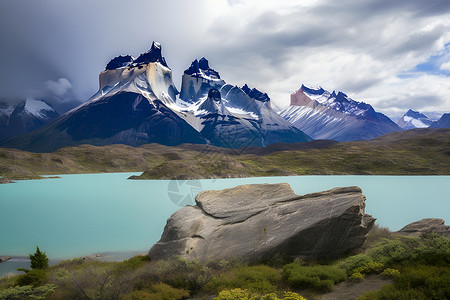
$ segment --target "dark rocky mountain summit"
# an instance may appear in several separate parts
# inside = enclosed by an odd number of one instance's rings
[[[365,198],[360,188],[356,187],[335,188],[327,191],[300,196],[295,194],[287,182],[278,184],[259,184],[243,185],[228,189],[216,191],[203,191],[196,196],[196,206],[187,206],[174,213],[168,220],[160,241],[148,251],[151,259],[167,259],[174,255],[179,255],[196,259],[202,262],[215,259],[241,259],[248,262],[257,262],[267,260],[277,253],[294,257],[314,258],[335,257],[344,252],[362,246],[369,231],[372,227],[375,220],[372,216],[364,214]]]

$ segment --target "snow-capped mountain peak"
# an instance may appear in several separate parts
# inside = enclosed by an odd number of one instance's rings
[[[415,111],[411,109],[410,109],[397,121],[397,125],[406,130],[410,129],[419,128],[425,128],[429,126],[434,122],[425,115],[417,111]]]
[[[215,80],[220,79],[220,76],[218,72],[213,69],[209,67],[209,63],[207,59],[203,57],[199,60],[195,59],[191,64],[191,65],[188,69],[184,71],[184,74],[202,78],[210,80]]]
[[[377,112],[367,103],[355,101],[342,92],[331,91],[331,93],[321,87],[316,88],[312,88],[302,85],[300,89],[291,94],[291,105],[279,114],[289,122],[315,139],[334,139],[340,141],[346,141],[366,139],[370,139],[389,132],[402,130],[386,116]]]
[[[24,111],[25,111],[37,117],[42,118],[46,118],[46,112],[54,112],[54,109],[46,102],[42,100],[38,100],[31,98],[27,98],[24,104]]]
[[[321,87],[315,88],[310,88],[302,84],[301,88],[291,95],[291,105],[302,106],[310,105],[308,106],[322,105],[349,115],[366,117],[367,116],[373,115],[374,111],[370,105],[363,102],[356,101],[347,96],[344,92],[339,91],[337,92],[333,90],[331,93]],[[313,104],[309,102],[314,101]]]

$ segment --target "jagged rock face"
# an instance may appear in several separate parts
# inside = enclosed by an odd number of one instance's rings
[[[128,55],[124,56],[118,56],[113,59],[107,64],[106,69],[107,70],[113,70],[119,68],[125,67],[131,64],[134,60],[134,59],[132,56]]]
[[[395,233],[403,235],[414,236],[420,236],[423,234],[432,233],[436,233],[444,236],[450,238],[450,226],[445,225],[445,221],[443,219],[433,218],[427,218],[411,223],[407,225]]]
[[[268,97],[267,93],[264,93],[255,88],[251,89],[249,88],[247,84],[245,84],[242,88],[242,89],[249,97],[262,102],[269,102],[270,100],[269,95]]]
[[[430,126],[430,125],[434,122],[425,115],[419,112],[409,109],[402,117],[397,121],[397,125],[406,130],[417,128],[425,128]]]
[[[440,128],[449,128],[450,126],[450,113],[444,113],[441,118],[435,122],[434,122],[428,127],[431,128],[437,129]]]
[[[302,85],[300,89],[291,95],[291,105],[280,113],[281,116],[314,139],[330,139],[340,141],[368,140],[394,131],[398,131],[402,130],[401,128],[384,115],[375,111],[369,104],[352,100],[345,93],[332,91],[332,94],[322,88],[312,89]]]
[[[219,72],[211,68],[207,59],[203,57],[199,60],[194,60],[189,68],[185,70],[182,78],[182,85],[180,95],[180,99],[188,103],[196,103],[201,99],[206,97],[210,89],[218,89],[225,84],[225,81],[220,78]]]
[[[328,191],[300,196],[295,194],[287,183],[280,184],[259,184],[245,185],[219,191],[207,191],[199,193],[196,198],[197,206],[187,206],[174,213],[168,220],[160,241],[149,250],[149,257],[155,260],[168,259],[176,254],[205,262],[216,259],[241,259],[247,262],[259,262],[269,259],[278,253],[294,257],[312,258],[335,257],[344,252],[362,246],[365,239],[375,220],[372,216],[364,214],[365,198],[359,187],[336,188]]]

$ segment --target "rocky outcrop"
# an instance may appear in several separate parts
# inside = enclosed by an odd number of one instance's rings
[[[279,184],[255,184],[238,186],[234,188],[217,191],[203,191],[196,196],[196,206],[187,206],[174,213],[168,220],[160,241],[150,249],[149,256],[153,259],[167,259],[176,254],[196,259],[202,262],[215,259],[241,259],[248,262],[255,262],[267,260],[277,253],[294,257],[315,258],[334,257],[346,251],[360,247],[364,241],[375,220],[372,216],[364,214],[365,198],[360,188],[356,187],[337,188],[327,191],[300,196],[296,194],[287,183]]]
[[[11,259],[11,257],[7,256],[0,256],[0,263],[6,262],[7,261]]]
[[[450,238],[450,226],[445,225],[445,221],[443,219],[433,218],[427,218],[411,223],[407,225],[395,233],[403,235],[414,236],[419,236],[423,234],[432,233],[436,233],[446,237]]]

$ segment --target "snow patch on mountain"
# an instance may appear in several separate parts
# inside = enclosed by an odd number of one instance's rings
[[[25,102],[24,110],[29,113],[39,118],[46,118],[46,111],[53,111],[54,113],[54,109],[44,101],[40,100],[36,100],[31,98],[27,98]]]
[[[433,122],[432,120],[425,115],[417,111],[416,111],[409,109],[402,118],[401,118],[397,121],[397,125],[406,130],[417,128],[426,128],[430,126]]]

